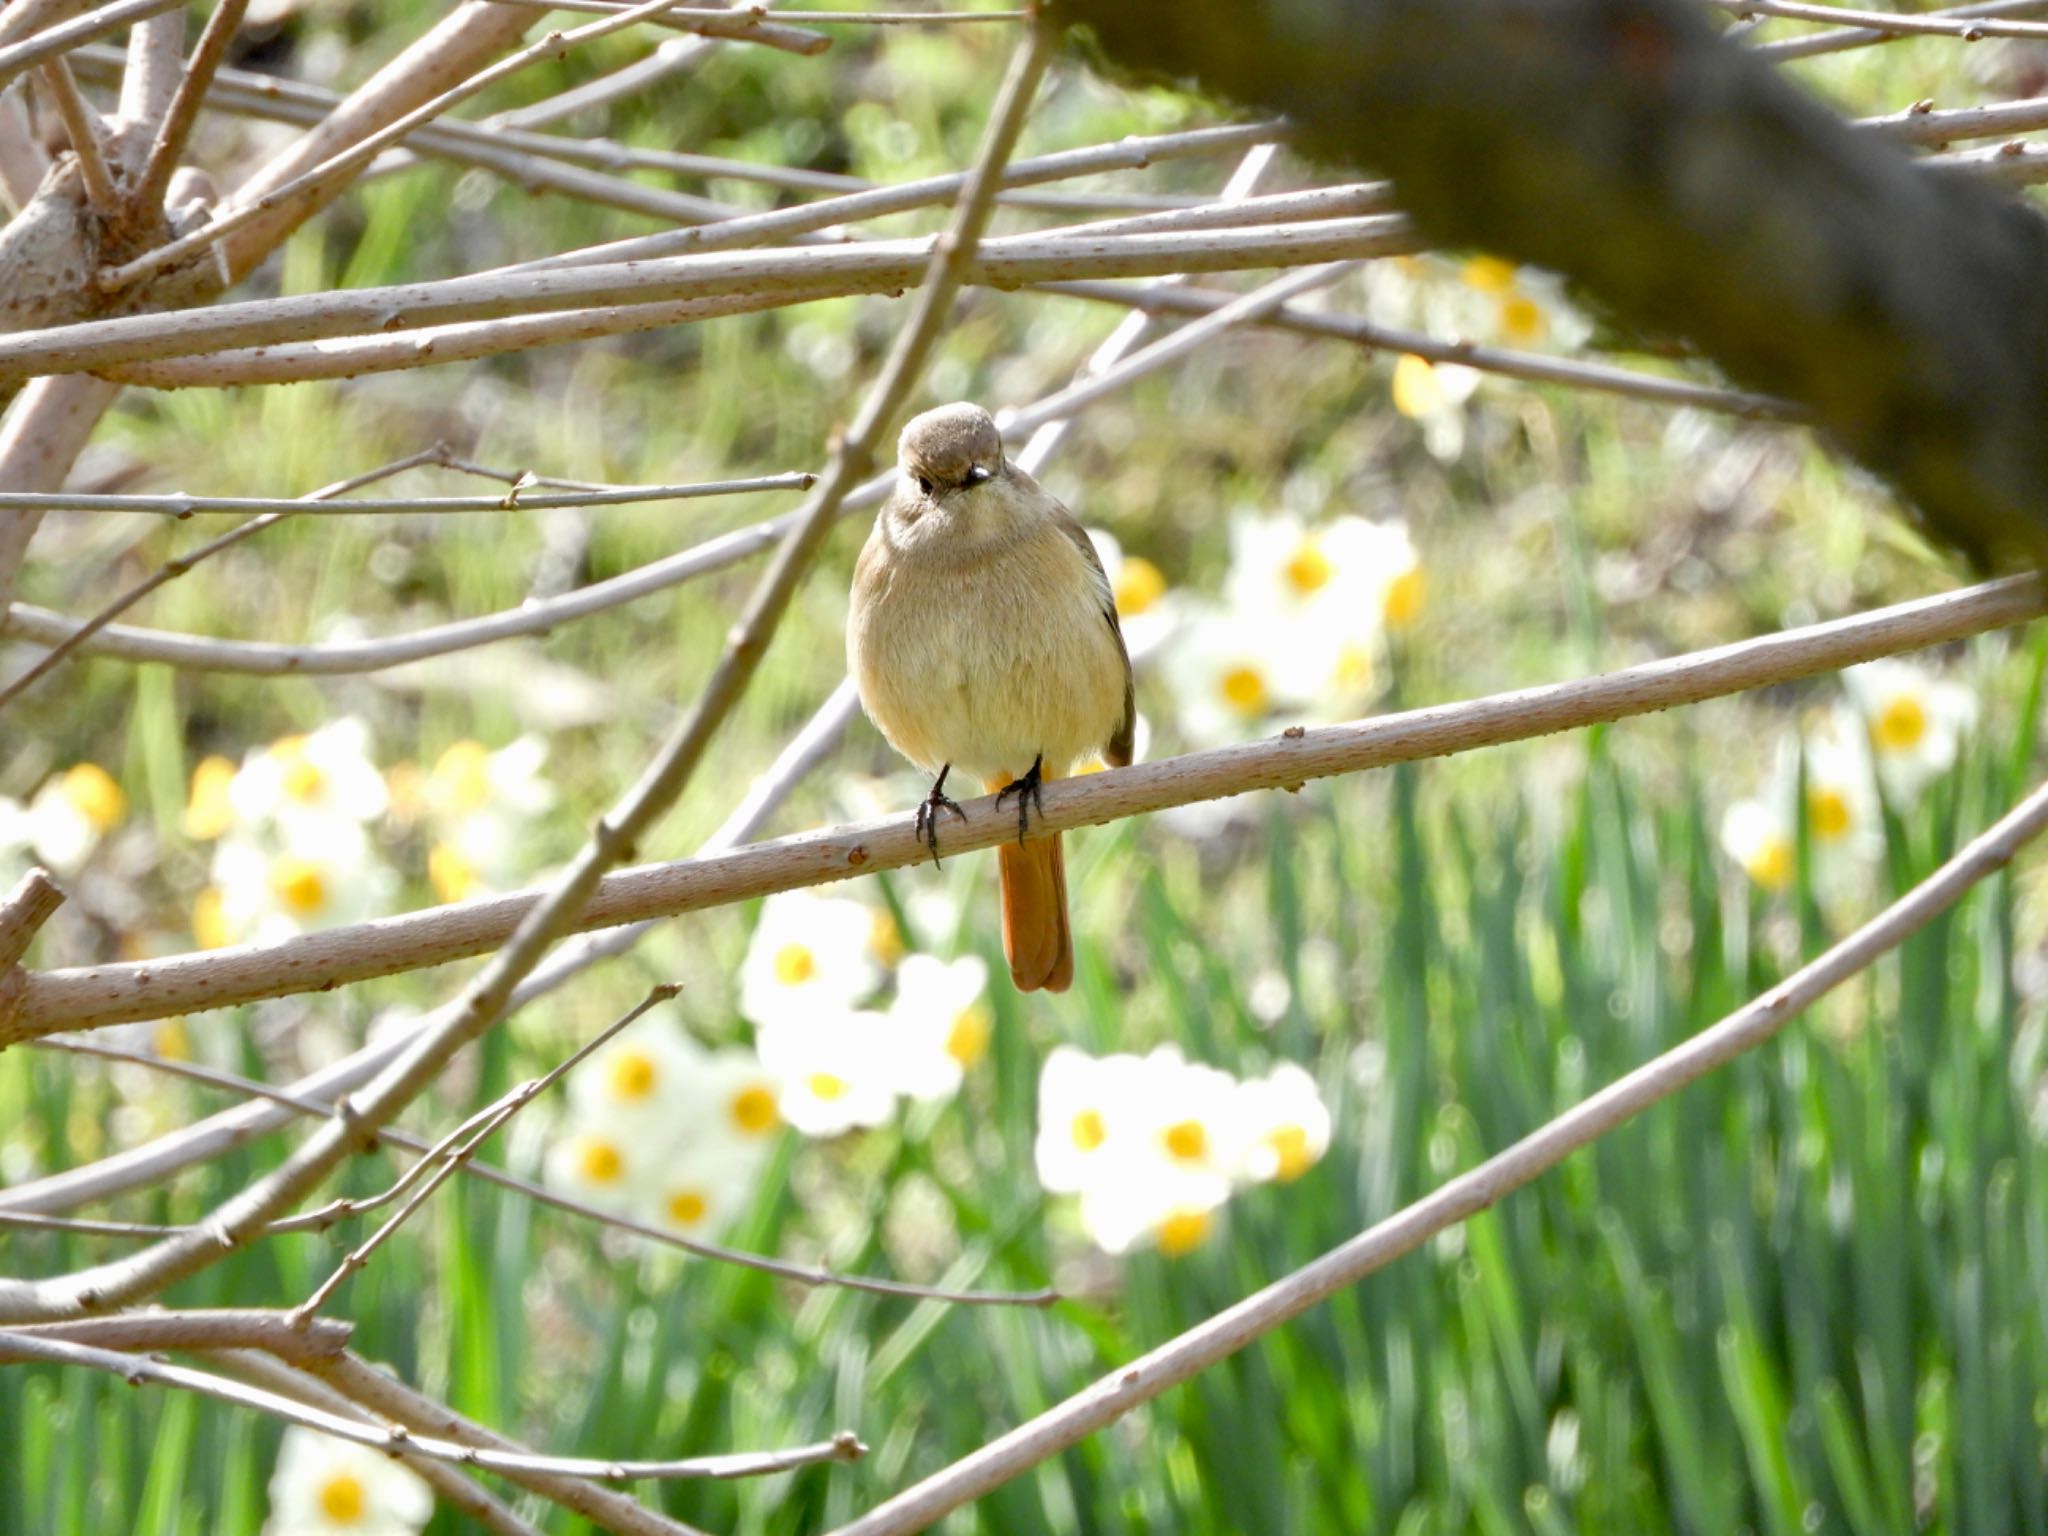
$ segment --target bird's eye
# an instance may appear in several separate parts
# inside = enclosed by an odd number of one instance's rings
[[[927,496],[931,495],[933,490],[933,484],[927,476],[919,475],[916,480],[922,494]]]

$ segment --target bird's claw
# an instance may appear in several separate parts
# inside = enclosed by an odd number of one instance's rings
[[[1000,809],[1007,798],[1014,793],[1018,799],[1018,841],[1022,845],[1027,835],[1030,808],[1035,805],[1040,815],[1043,816],[1042,791],[1042,754],[1039,754],[1028,772],[999,791],[996,796],[996,805]]]
[[[948,764],[941,771],[927,796],[918,806],[914,814],[914,836],[930,851],[935,867],[941,864],[937,843],[937,816],[941,809],[949,810],[956,818],[966,821],[965,813],[958,804],[944,793],[943,787],[950,769]]]

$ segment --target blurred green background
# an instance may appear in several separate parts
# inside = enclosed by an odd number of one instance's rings
[[[996,1045],[957,1100],[832,1143],[785,1141],[733,1244],[935,1283],[1073,1292],[1045,1313],[806,1291],[751,1271],[650,1254],[518,1197],[460,1180],[341,1294],[359,1348],[465,1413],[561,1454],[672,1456],[862,1434],[868,1460],[747,1483],[642,1487],[663,1509],[715,1531],[821,1531],[1382,1217],[1767,986],[1997,815],[2033,777],[2043,646],[2016,634],[1945,659],[1978,689],[1982,717],[1954,770],[1884,826],[1885,854],[1859,888],[1756,890],[1718,849],[1720,812],[1767,776],[1774,741],[1839,694],[1829,679],[1582,735],[1306,788],[1199,840],[1141,820],[1071,840],[1079,980],[1064,998],[991,989]],[[1527,1191],[947,1523],[986,1532],[2040,1532],[2048,1530],[2048,1082],[2037,861],[2024,860],[1769,1047],[1603,1140]],[[1449,463],[1389,403],[1393,359],[1332,343],[1238,334],[1090,409],[1041,478],[1187,591],[1218,587],[1237,510],[1406,519],[1430,579],[1427,612],[1398,645],[1380,707],[1448,700],[1670,654],[1959,582],[1882,492],[1795,431],[1496,379],[1481,386]],[[185,950],[209,852],[179,828],[194,765],[348,713],[369,721],[382,765],[542,731],[560,803],[528,850],[535,870],[568,856],[702,678],[758,567],[748,563],[546,636],[367,678],[261,680],[84,661],[11,708],[0,793],[26,799],[52,770],[99,762],[131,802],[38,958],[46,964]],[[344,384],[126,394],[78,468],[81,485],[290,496],[445,439],[471,460],[550,475],[648,483],[813,467],[880,361],[903,305],[872,298]],[[1281,1060],[1310,1066],[1335,1114],[1332,1150],[1304,1179],[1241,1194],[1218,1237],[1183,1258],[1095,1256],[1032,1174],[1038,1064],[1062,1041],[1100,1052],[1165,1042],[1245,1076]],[[171,585],[136,622],[266,640],[393,633],[609,576],[793,504],[789,496],[553,514],[294,521]],[[821,59],[734,46],[571,131],[893,181],[966,164],[1009,43],[1006,28],[840,30]],[[88,1373],[12,1369],[0,1398],[0,1531],[257,1531],[279,1427]],[[428,161],[365,186],[296,236],[251,287],[292,293],[454,274],[657,227]],[[492,1034],[406,1122],[434,1135],[595,1030],[657,979],[686,982],[679,1013],[707,1041],[743,1040],[734,983],[753,912],[686,918]],[[686,855],[838,679],[846,578],[867,518],[839,531],[706,773],[641,855]],[[0,1174],[14,1183],[211,1112],[227,1098],[19,1049],[0,1056]],[[1072,299],[971,293],[918,400],[1021,404],[1065,383],[1121,313]],[[241,1070],[281,1081],[358,1043],[384,1009],[430,1007],[458,978],[434,973],[192,1021]],[[1854,112],[2011,95],[2030,59],[1933,41],[1815,61],[1807,76]],[[203,536],[192,524],[54,517],[21,582],[25,599],[78,614]],[[248,64],[347,87],[394,54],[439,8],[389,0],[284,11]],[[1101,81],[1070,58],[1049,87],[1021,154],[1211,121],[1204,103]],[[876,880],[916,945],[1000,959],[985,859]],[[171,1292],[174,1304],[291,1304],[328,1272],[358,1228],[267,1241]],[[789,831],[913,802],[916,786],[863,722],[770,828]],[[283,1154],[275,1137],[92,1215],[191,1221]],[[635,56],[645,43],[615,37],[503,87],[485,110],[537,100]],[[0,1230],[7,1273],[52,1274],[123,1250],[113,1241]],[[1088,185],[1213,195],[1230,164],[1189,160]],[[278,136],[210,119],[200,157],[233,168]],[[940,888],[958,901],[959,928],[920,932],[918,898]],[[415,470],[396,488],[445,495],[476,482]],[[714,179],[712,196],[770,207],[767,189]],[[409,847],[401,908],[433,900]],[[1171,704],[1147,676],[1140,700],[1170,738]],[[1282,160],[1267,187],[1308,185],[1316,170]],[[372,1158],[343,1181],[367,1193],[391,1175]],[[934,229],[936,212],[883,222],[885,234]],[[531,1168],[538,1130],[504,1152]]]

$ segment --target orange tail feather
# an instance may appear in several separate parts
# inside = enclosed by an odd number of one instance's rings
[[[1021,992],[1035,990],[1066,991],[1072,980],[1073,960],[1061,839],[1056,835],[1020,844],[1006,842],[998,847],[1003,943],[1014,983]]]

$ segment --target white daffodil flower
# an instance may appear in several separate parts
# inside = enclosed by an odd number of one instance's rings
[[[1232,1181],[1244,1166],[1251,1138],[1238,1080],[1223,1070],[1187,1061],[1176,1046],[1155,1047],[1141,1062],[1142,1091],[1126,1124],[1139,1158],[1150,1157],[1175,1174]]]
[[[713,1240],[752,1204],[763,1161],[753,1146],[722,1137],[690,1138],[663,1153],[649,1175],[642,1192],[644,1204],[643,1219],[649,1224],[691,1239]]]
[[[1326,1153],[1331,1137],[1331,1117],[1312,1076],[1299,1065],[1285,1062],[1263,1077],[1239,1083],[1237,1117],[1243,1133],[1240,1179],[1289,1182],[1301,1176]]]
[[[986,1055],[994,1020],[985,998],[988,967],[981,958],[968,955],[947,963],[925,953],[906,956],[897,972],[897,993],[887,1014],[888,1053],[895,1072],[896,1091],[926,1102],[947,1098],[958,1092],[966,1071]]]
[[[1267,730],[1274,711],[1306,701],[1305,679],[1297,656],[1289,655],[1283,626],[1236,612],[1211,609],[1198,613],[1163,658],[1163,674],[1175,702],[1175,719],[1181,733],[1195,745],[1210,746],[1242,741]]]
[[[1481,371],[1456,363],[1430,361],[1411,352],[1396,359],[1391,382],[1391,400],[1397,412],[1421,427],[1425,447],[1432,457],[1445,464],[1461,457],[1467,440],[1467,407],[1483,377]]]
[[[1170,1167],[1130,1149],[1115,1150],[1080,1195],[1080,1222],[1092,1241],[1106,1252],[1118,1256],[1150,1243],[1171,1258],[1197,1248],[1214,1230],[1231,1187],[1229,1180],[1217,1174],[1191,1172]]]
[[[768,897],[741,968],[740,1013],[765,1029],[789,1020],[811,1019],[847,1011],[876,989],[882,977],[874,956],[875,920],[868,906],[850,899],[822,897],[801,889]]]
[[[385,781],[369,758],[369,728],[360,718],[346,716],[305,735],[286,736],[250,753],[227,787],[227,798],[234,822],[245,828],[304,822],[347,821],[362,824],[383,816],[389,802]]]
[[[1112,1134],[1123,1131],[1143,1090],[1144,1065],[1140,1057],[1124,1053],[1098,1059],[1071,1046],[1058,1046],[1047,1056],[1040,1074],[1035,1161],[1040,1184],[1050,1194],[1077,1194],[1094,1182],[1098,1172],[1114,1154]]]
[[[1793,828],[1784,807],[1773,805],[1757,797],[1730,803],[1721,821],[1720,840],[1724,851],[1756,885],[1770,892],[1782,891],[1790,885],[1797,864]]]
[[[1915,802],[1928,783],[1954,766],[1960,738],[1974,726],[1977,710],[1976,696],[1968,686],[1941,678],[1911,663],[1886,658],[1850,668],[1842,674],[1844,685],[1866,728],[1875,769],[1893,802],[1904,809]]]
[[[270,1512],[264,1536],[416,1536],[434,1513],[434,1496],[428,1484],[401,1463],[374,1449],[293,1425],[285,1430],[269,1487]]]
[[[43,781],[25,806],[0,796],[0,865],[40,863],[62,876],[74,875],[84,866],[103,839],[126,815],[127,798],[114,778],[96,764],[80,763]]]
[[[226,838],[215,847],[211,887],[202,893],[195,911],[194,930],[202,945],[274,941],[313,929],[366,920],[387,904],[396,881],[361,826],[351,820],[296,818],[280,827],[282,837],[272,846],[239,836]]]
[[[650,1164],[649,1148],[635,1145],[627,1132],[603,1120],[572,1115],[551,1141],[543,1165],[543,1180],[551,1189],[600,1209],[620,1212],[639,1202],[654,1180],[655,1170]]]
[[[801,1134],[816,1138],[834,1136],[855,1128],[871,1128],[886,1123],[895,1109],[895,1065],[890,1061],[888,1025],[880,1014],[850,1011],[790,1014],[760,1029],[757,1044],[762,1065],[777,1085],[777,1101],[782,1118]]]
[[[1158,566],[1144,557],[1125,552],[1116,537],[1097,528],[1087,531],[1102,563],[1131,661],[1138,663],[1151,656],[1176,628],[1184,613],[1183,594],[1174,591]]]

